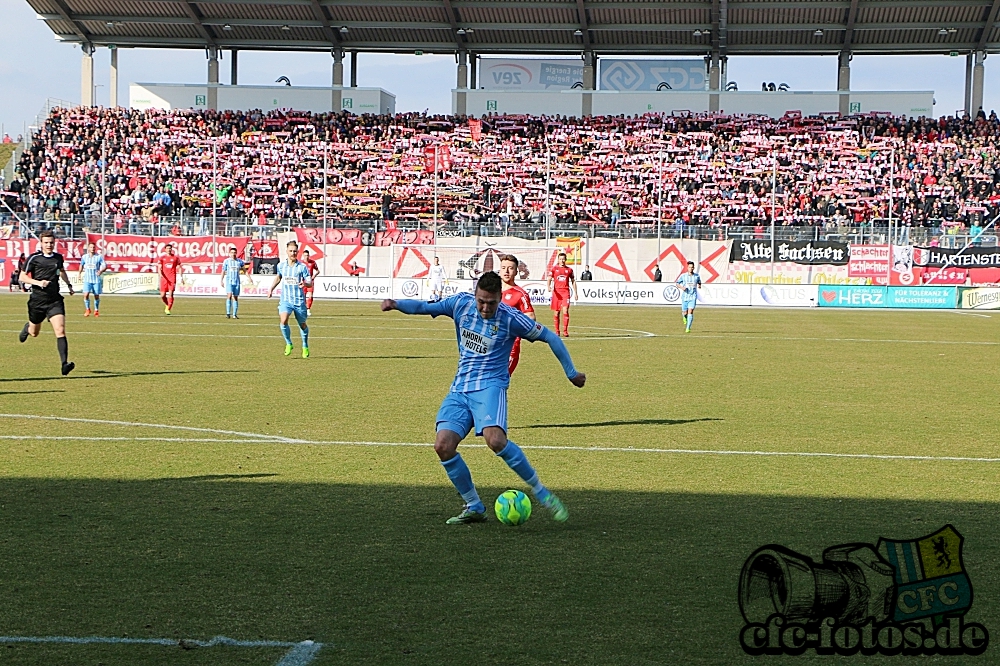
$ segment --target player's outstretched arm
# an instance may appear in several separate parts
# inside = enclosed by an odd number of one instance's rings
[[[435,317],[442,315],[448,316],[452,316],[453,312],[453,304],[451,299],[446,299],[432,303],[420,300],[403,299],[399,300],[390,299],[386,299],[381,302],[381,311],[397,310],[405,314],[423,314]]]
[[[537,339],[548,344],[552,352],[560,362],[567,377],[574,385],[580,388],[584,386],[586,379],[586,375],[576,370],[569,352],[567,348],[560,337],[545,327],[541,327],[542,331]]]

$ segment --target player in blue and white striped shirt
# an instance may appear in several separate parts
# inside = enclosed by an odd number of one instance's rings
[[[240,280],[240,276],[247,264],[242,260],[237,258],[237,248],[231,247],[229,251],[229,257],[222,263],[222,285],[226,294],[226,317],[231,318],[238,319],[238,301],[241,285]]]
[[[102,274],[109,269],[102,254],[96,252],[96,245],[92,242],[87,244],[86,252],[81,258],[79,276],[83,282],[83,290],[85,305],[85,317],[91,316],[90,295],[94,295],[94,308],[93,312],[95,317],[99,317],[100,297],[102,292],[103,282]]]
[[[685,322],[685,332],[690,333],[693,322],[693,316],[697,301],[697,290],[701,287],[702,283],[700,276],[695,270],[695,264],[691,261],[687,261],[687,272],[684,273],[677,279],[676,284],[680,286],[681,298],[682,316]]]
[[[287,259],[277,266],[278,273],[268,293],[270,299],[274,290],[280,284],[279,317],[283,336],[286,344],[284,354],[287,356],[291,354],[293,348],[289,323],[289,318],[293,313],[300,328],[302,343],[302,358],[309,358],[306,298],[303,287],[311,281],[309,269],[298,261],[298,244],[291,240],[286,246]]]
[[[502,282],[495,272],[486,272],[478,280],[475,294],[461,293],[433,303],[417,300],[383,300],[382,311],[398,310],[406,314],[427,314],[433,317],[444,315],[454,320],[459,350],[458,369],[450,391],[440,406],[436,421],[437,432],[434,448],[446,472],[465,502],[462,513],[448,520],[448,525],[486,521],[485,508],[476,491],[469,469],[457,450],[459,444],[472,430],[527,483],[541,503],[552,511],[555,520],[562,522],[568,518],[568,512],[558,497],[544,486],[523,452],[514,442],[507,439],[507,407],[506,392],[510,379],[508,364],[511,348],[517,338],[546,342],[559,360],[568,379],[577,387],[584,387],[586,376],[576,370],[565,344],[557,335],[513,308],[501,302]]]

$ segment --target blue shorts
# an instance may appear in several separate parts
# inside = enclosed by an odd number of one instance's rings
[[[690,310],[694,310],[697,303],[697,298],[695,297],[693,298],[683,298],[681,301],[681,308],[685,311]]]
[[[486,427],[496,426],[507,432],[507,401],[505,388],[496,387],[469,392],[449,392],[442,402],[436,417],[436,430],[451,430],[463,438],[474,428],[478,437]]]
[[[295,319],[300,325],[305,323],[308,316],[306,306],[303,304],[299,306],[295,306],[284,303],[280,303],[278,308],[279,314],[294,314]]]
[[[241,286],[239,282],[232,284],[225,284],[225,295],[232,295],[239,298]]]
[[[97,295],[101,295],[102,291],[102,280],[98,280],[97,282],[84,282],[83,287],[83,294],[90,293]]]

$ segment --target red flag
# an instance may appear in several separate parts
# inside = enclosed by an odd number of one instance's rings
[[[448,171],[450,168],[450,150],[447,144],[426,145],[424,149],[425,165],[425,170],[430,171]],[[435,162],[435,155],[436,157],[436,165]]]
[[[469,126],[472,139],[477,142],[481,141],[482,131],[482,120],[473,118],[469,120]]]

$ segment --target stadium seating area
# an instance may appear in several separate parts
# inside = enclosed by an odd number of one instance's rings
[[[266,223],[277,218],[312,221],[324,215],[323,162],[328,159],[327,221],[331,226],[381,218],[407,228],[429,223],[434,210],[434,185],[427,148],[437,141],[445,167],[438,178],[438,211],[449,224],[464,232],[483,225],[538,224],[545,206],[565,225],[649,224],[661,205],[663,225],[766,225],[775,204],[776,224],[840,227],[869,223],[887,216],[891,173],[894,216],[905,226],[932,227],[949,234],[979,225],[987,206],[1000,197],[1000,121],[994,117],[907,120],[878,115],[839,118],[692,116],[603,117],[586,119],[501,116],[475,121],[410,113],[391,116],[317,115],[293,112],[132,111],[124,109],[54,109],[18,165],[19,180],[8,186],[8,201],[37,220],[65,220],[70,215],[98,216],[102,189],[102,155],[106,155],[105,206],[116,230],[125,231],[138,220],[183,212],[189,217],[211,215],[214,197],[217,216]]]

